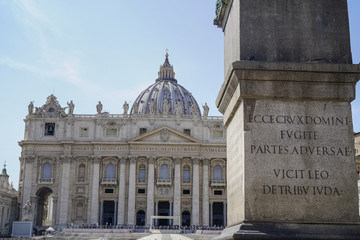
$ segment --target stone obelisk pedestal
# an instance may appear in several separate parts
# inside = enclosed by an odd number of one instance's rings
[[[352,65],[347,12],[347,4],[345,0],[233,0],[229,0],[219,6],[215,23],[225,31],[225,80],[220,90],[217,100],[217,106],[224,115],[224,122],[227,127],[227,165],[228,227],[218,239],[360,239],[360,226],[357,178],[354,155],[354,143],[351,108],[350,102],[355,99],[355,85],[360,77],[360,65]]]

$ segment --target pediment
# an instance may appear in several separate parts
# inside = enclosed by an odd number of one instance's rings
[[[162,126],[150,132],[145,133],[138,136],[128,141],[129,143],[134,142],[157,142],[157,143],[161,142],[182,143],[199,143],[201,142],[197,139],[192,137],[184,133],[178,131],[174,129],[167,126]]]

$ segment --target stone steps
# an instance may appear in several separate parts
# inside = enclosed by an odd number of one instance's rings
[[[151,236],[151,234],[145,233],[104,233],[106,234],[98,233],[81,233],[65,234],[62,233],[51,236],[48,236],[34,237],[31,239],[52,240],[60,239],[63,240],[99,240],[102,238],[105,240],[136,240],[149,236]],[[183,236],[194,240],[209,240],[213,239],[219,235],[216,234],[205,234],[207,235],[199,234],[185,234],[181,236]],[[27,238],[17,238],[20,239],[29,239]]]

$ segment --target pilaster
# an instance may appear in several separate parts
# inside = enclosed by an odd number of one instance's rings
[[[93,178],[91,192],[91,200],[90,209],[91,207],[90,216],[90,224],[94,224],[99,222],[99,187],[100,167],[99,169],[101,157],[95,156],[92,157],[93,167]]]
[[[135,156],[130,156],[129,161],[130,161],[129,176],[129,184],[128,203],[128,215],[127,224],[134,225],[135,223],[135,198],[136,174],[136,165],[137,157]]]
[[[192,188],[193,192],[192,197],[192,212],[191,216],[192,220],[192,225],[199,225],[199,181],[199,159],[195,157],[192,158],[193,164],[193,169]]]
[[[62,156],[61,155],[60,160],[62,163],[62,170],[61,175],[62,173],[61,179],[60,196],[61,196],[59,204],[59,225],[66,225],[67,223],[68,214],[69,206],[69,193],[70,173],[70,164],[72,157],[70,156]]]
[[[119,157],[120,161],[119,177],[119,187],[118,206],[118,213],[117,211],[118,217],[117,216],[118,224],[125,224],[125,191],[126,177],[125,179],[126,173],[126,162],[127,158],[125,157]]]
[[[174,201],[173,205],[174,211],[174,216],[181,216],[181,163],[181,158],[179,157],[173,157],[175,165],[174,184]]]
[[[202,160],[203,172],[203,184],[202,191],[203,189],[202,197],[203,201],[202,202],[202,225],[209,225],[209,163],[210,159],[209,158],[205,158]]]
[[[155,215],[154,214],[154,163],[156,159],[156,157],[152,156],[150,157],[148,157],[148,170],[147,189],[147,200],[146,219],[146,223],[147,225],[151,225],[151,216]]]

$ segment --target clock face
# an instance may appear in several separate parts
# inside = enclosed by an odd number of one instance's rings
[[[51,106],[50,106],[47,111],[49,113],[54,113],[55,112],[55,108]]]

